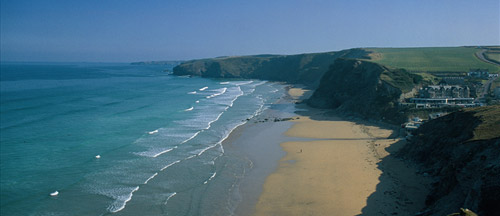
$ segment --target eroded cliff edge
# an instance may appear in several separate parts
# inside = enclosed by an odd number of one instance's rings
[[[407,116],[400,110],[399,104],[402,94],[410,91],[420,82],[421,77],[417,75],[411,74],[402,69],[390,69],[382,65],[372,62],[355,59],[347,59],[339,58],[335,62],[323,76],[318,87],[312,96],[307,102],[311,106],[321,108],[333,109],[345,113],[349,113],[372,119],[382,120],[393,123],[400,123],[406,121]]]
[[[367,118],[398,124],[407,120],[408,114],[403,106],[399,106],[405,97],[421,84],[423,78],[402,69],[395,69],[360,59],[366,57],[367,52],[361,49],[352,49],[335,52],[286,56],[282,55],[267,55],[218,58],[188,61],[174,68],[174,74],[221,78],[247,78],[305,84],[316,90],[312,97],[306,102],[311,106],[336,110],[341,113],[348,113]],[[496,204],[500,203],[500,148],[500,106],[492,106],[459,111],[426,123],[415,133],[415,137],[398,153],[399,157],[413,161],[422,166],[421,174],[435,177],[432,193],[427,198],[427,207],[420,215],[446,215],[456,211],[461,207],[468,208],[483,215],[497,215]]]
[[[367,58],[368,52],[362,49],[350,49],[336,52],[317,53],[293,55],[261,55],[247,56],[225,57],[187,61],[175,67],[172,72],[176,75],[191,75],[216,78],[237,78],[260,79],[274,81],[282,81],[292,83],[304,84],[311,87],[317,86],[321,78],[336,58]]]
[[[432,190],[426,201],[427,208],[422,215],[446,215],[456,211],[461,207],[470,209],[480,215],[500,215],[498,208],[500,201],[500,105],[496,105],[462,110],[430,121],[424,124],[414,133],[414,137],[399,151],[398,156],[415,162],[422,166],[422,174],[434,177],[435,182],[432,186]]]

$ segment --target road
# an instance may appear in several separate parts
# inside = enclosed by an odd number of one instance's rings
[[[499,64],[495,62],[489,61],[489,60],[485,58],[484,54],[487,50],[488,49],[484,49],[477,51],[475,54],[477,58],[484,62],[492,64],[499,66],[500,66],[500,64]]]
[[[494,81],[500,77],[496,77],[494,78],[487,79],[489,80],[484,84],[483,89],[479,98],[483,99],[484,100],[486,95],[488,94],[491,87],[491,85],[493,82]]]

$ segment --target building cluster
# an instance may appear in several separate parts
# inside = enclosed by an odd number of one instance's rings
[[[470,90],[468,86],[464,87],[457,85],[431,85],[421,89],[420,90],[419,92],[420,98],[469,98],[470,96]]]
[[[467,74],[468,77],[481,78],[488,78],[489,74],[489,71],[486,69],[471,69]]]
[[[499,76],[499,74],[490,74],[488,69],[471,69],[467,74],[468,77],[470,77],[484,79],[494,78]]]
[[[469,87],[465,86],[465,87],[458,85],[449,85],[442,83],[439,85],[432,85],[419,89],[419,98],[411,98],[410,101],[415,104],[417,108],[434,108],[454,105],[463,106],[474,106],[474,98],[470,98],[470,91]]]

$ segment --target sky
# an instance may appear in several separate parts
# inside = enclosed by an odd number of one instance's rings
[[[85,62],[126,62],[156,60],[184,60],[222,56],[265,54],[292,54],[333,51],[363,47],[431,47],[475,45],[500,45],[500,0],[296,0],[150,0],[91,0],[83,1],[61,0],[0,0],[0,61]]]

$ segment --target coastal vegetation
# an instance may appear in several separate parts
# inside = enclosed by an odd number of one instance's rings
[[[418,75],[409,73],[402,69],[390,69],[382,65],[368,61],[352,59],[337,59],[330,69],[325,74],[321,80],[320,84],[307,103],[314,107],[336,109],[341,112],[360,115],[364,117],[383,120],[395,123],[405,122],[406,116],[400,113],[397,104],[400,98],[401,94],[411,91],[415,85],[421,82],[422,78]]]
[[[470,47],[441,47],[437,48],[382,48],[352,49],[335,52],[306,54],[286,56],[282,55],[270,55],[226,57],[188,61],[174,68],[174,75],[195,75],[207,77],[242,78],[251,78],[304,84],[315,91],[306,103],[313,107],[333,109],[340,113],[395,124],[405,122],[411,116],[426,116],[432,112],[452,113],[430,121],[413,132],[413,136],[396,155],[414,162],[423,170],[419,173],[432,176],[436,179],[427,198],[426,207],[421,215],[447,215],[463,207],[472,209],[480,214],[491,215],[500,196],[500,185],[498,181],[500,177],[500,126],[500,105],[465,109],[455,106],[439,108],[417,109],[402,105],[405,98],[414,96],[418,88],[424,85],[436,84],[448,76],[463,76],[472,69],[486,69],[491,73],[500,73],[500,67],[477,59],[475,54],[484,48]],[[477,89],[487,82],[483,77],[468,77],[464,83],[477,83]],[[486,53],[486,58],[496,59],[498,55],[491,46]],[[491,80],[491,90],[500,85],[498,80]]]
[[[500,72],[500,67],[481,61],[475,57],[475,54],[479,49],[475,47],[430,47],[426,48],[365,48],[366,51],[370,52],[371,61],[394,68],[403,68],[411,72],[443,73],[452,72],[467,72],[471,69],[488,69],[490,73],[496,73]]]
[[[484,57],[488,60],[492,62],[494,62],[500,64],[500,48],[499,46],[496,46],[492,47],[487,47],[486,53],[485,51],[484,53]]]
[[[500,105],[461,110],[427,122],[414,132],[414,136],[398,153],[400,157],[416,162],[421,167],[422,173],[435,177],[435,182],[432,186],[432,190],[426,200],[426,215],[446,215],[461,207],[472,209],[480,215],[497,215],[497,205],[500,201],[500,152]]]
[[[284,81],[290,83],[298,83],[310,86],[317,86],[320,79],[336,58],[367,58],[367,52],[361,49],[350,49],[337,52],[316,53],[293,55],[265,55],[245,56],[223,57],[188,61],[174,68],[174,74],[179,75],[195,75],[205,77],[228,78],[243,78],[262,79],[274,81]]]
[[[324,108],[333,108],[366,118],[376,119],[398,124],[405,122],[408,117],[417,113],[427,116],[429,112],[423,112],[407,106],[399,106],[411,97],[415,97],[420,87],[427,85],[435,85],[442,81],[444,77],[464,77],[464,84],[471,88],[470,97],[479,97],[486,81],[479,77],[465,77],[467,73],[472,69],[482,68],[491,73],[496,73],[500,72],[500,67],[480,60],[476,55],[478,51],[483,51],[485,47],[434,47],[430,48],[360,48],[344,50],[336,52],[316,53],[293,55],[263,55],[224,57],[186,61],[173,69],[175,75],[193,75],[206,77],[227,78],[249,78],[303,84],[316,91],[308,102],[309,105]],[[497,86],[497,82],[493,82],[490,92]],[[494,100],[494,94],[490,93],[489,100]],[[487,47],[488,51],[495,51],[494,47]],[[446,109],[446,111],[458,109]]]

